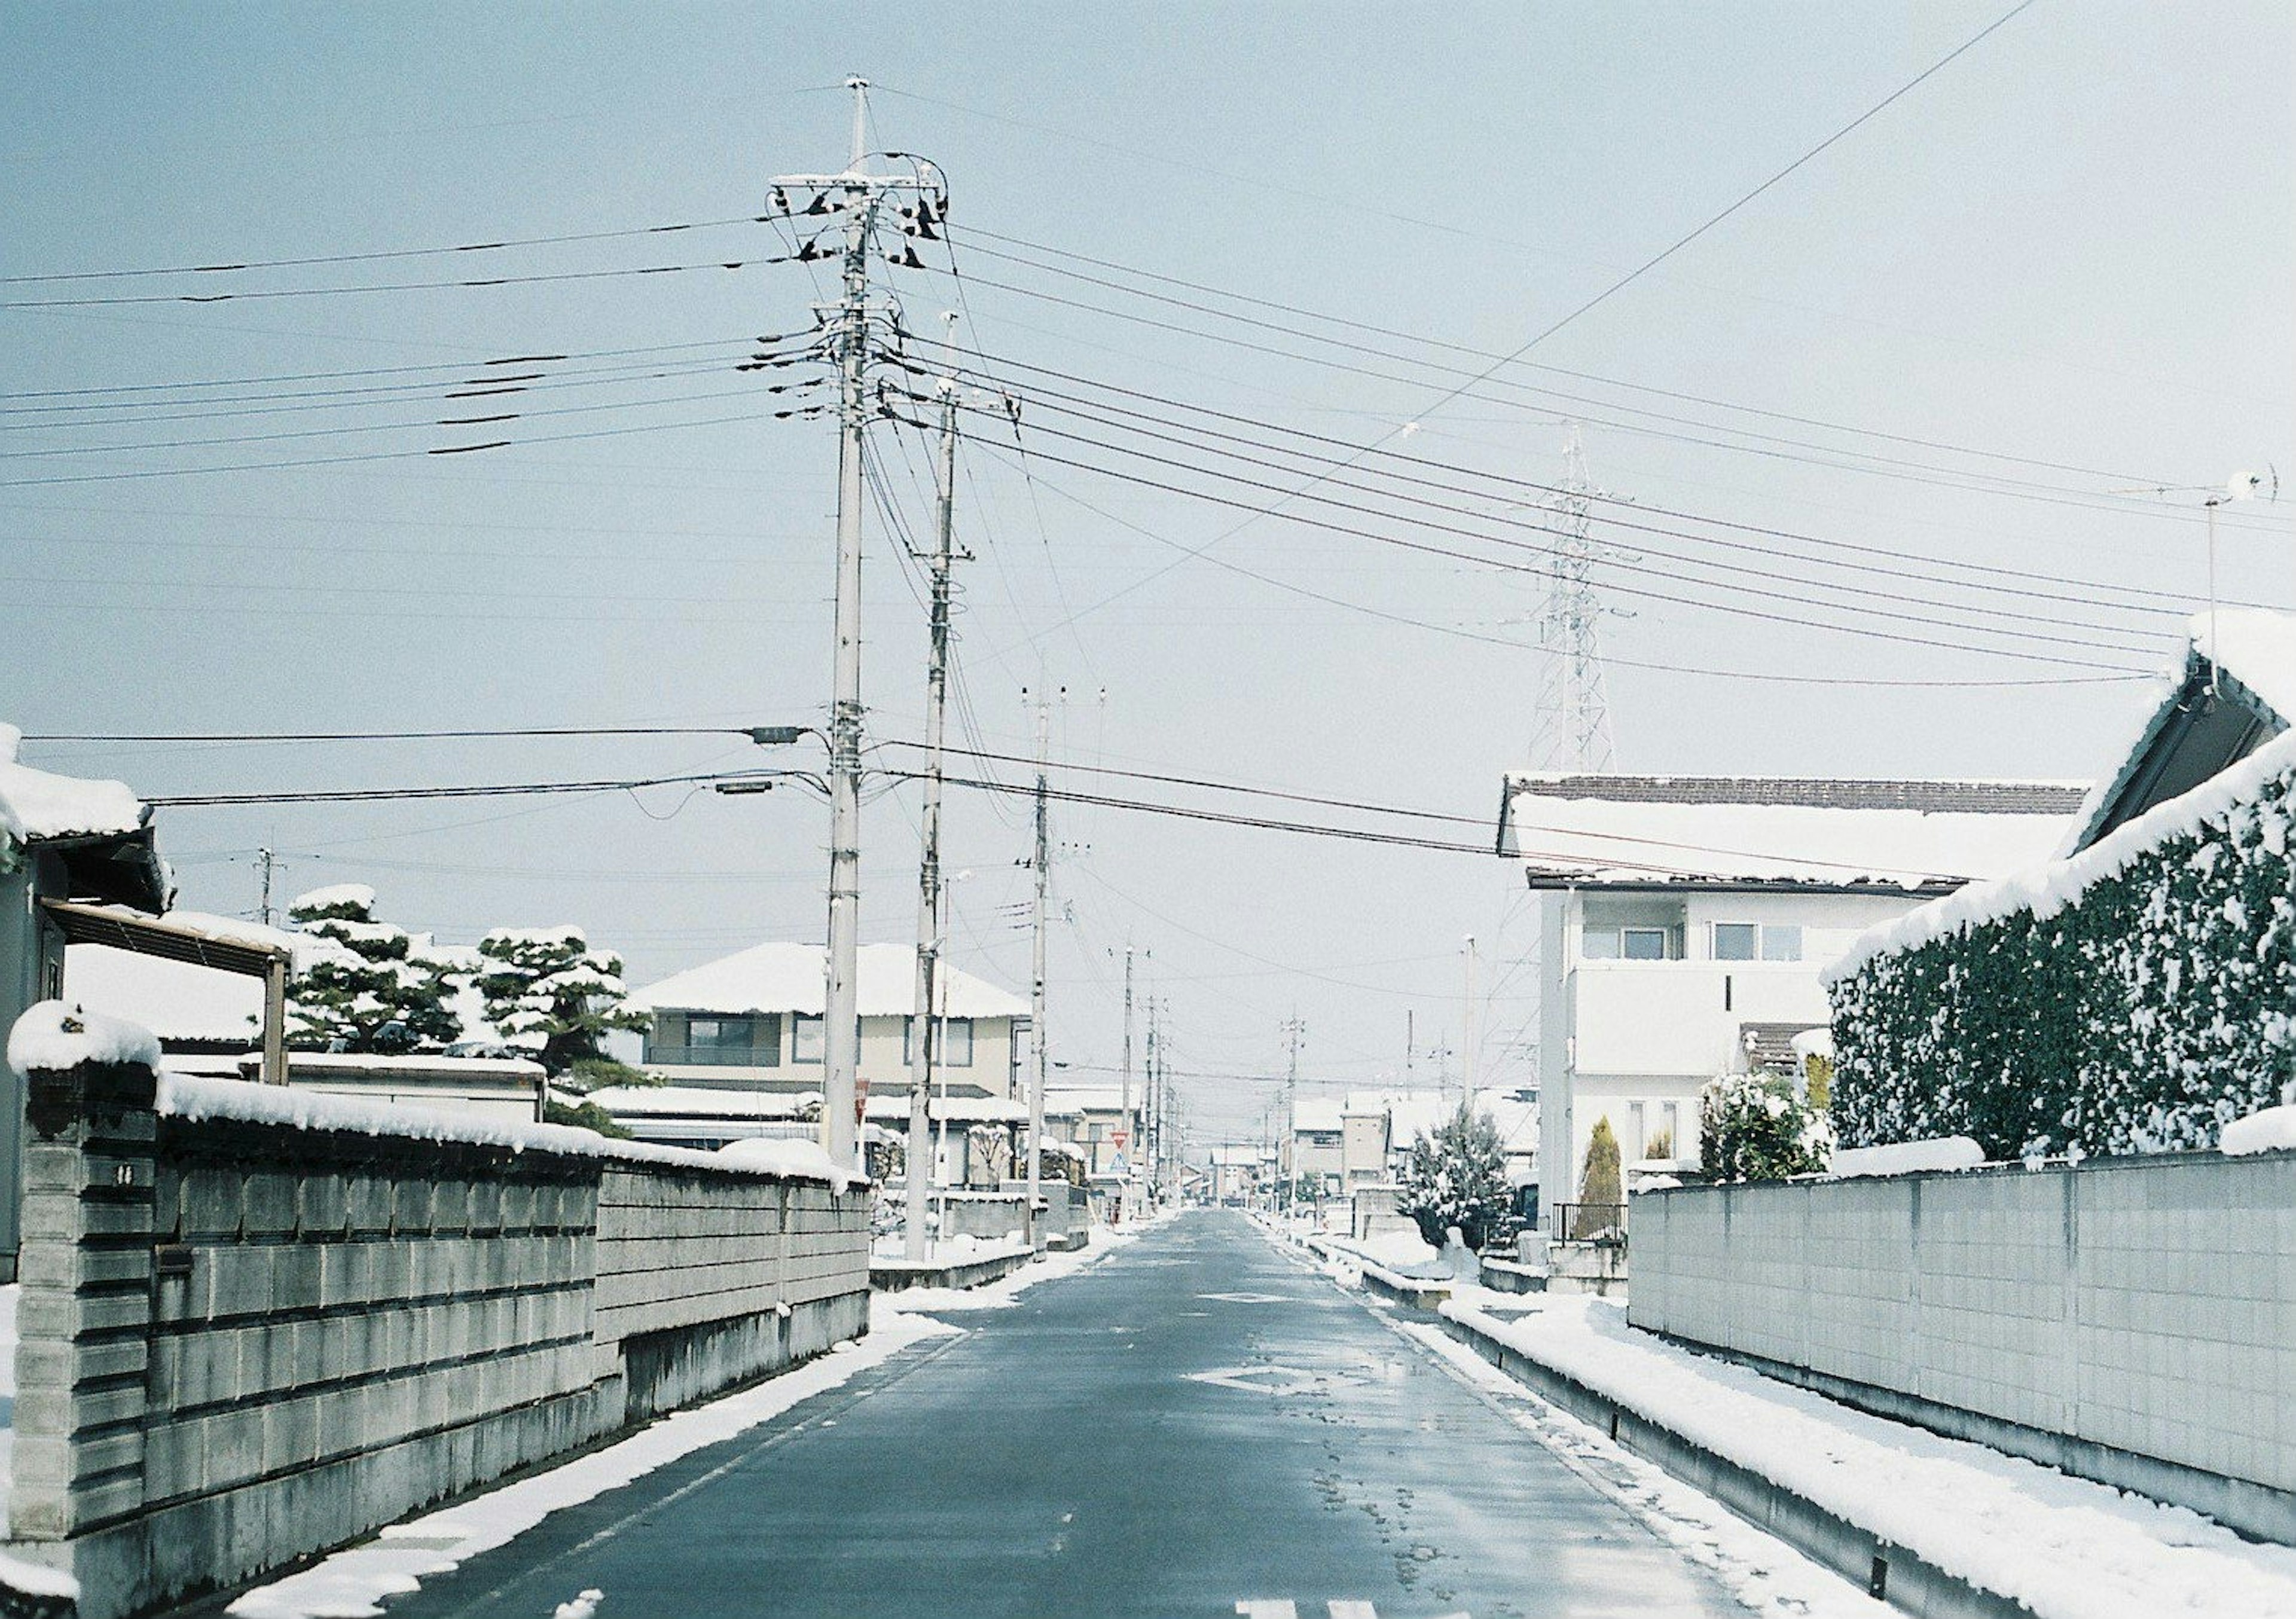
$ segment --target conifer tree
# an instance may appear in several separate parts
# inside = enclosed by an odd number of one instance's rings
[[[1576,1214],[1570,1236],[1573,1240],[1586,1239],[1622,1224],[1618,1206],[1623,1204],[1620,1148],[1607,1116],[1599,1117],[1590,1136],[1578,1194],[1580,1207]]]
[[[538,930],[498,929],[487,935],[478,947],[482,962],[474,981],[485,999],[487,1017],[504,1043],[533,1051],[552,1075],[562,1075],[579,1060],[602,1057],[602,1038],[610,1030],[643,1030],[650,1025],[648,1015],[627,1008],[622,963],[617,954],[590,948],[580,928],[566,927]]]
[[[1506,1234],[1513,1222],[1513,1190],[1505,1173],[1505,1148],[1490,1118],[1463,1103],[1457,1112],[1431,1136],[1422,1132],[1410,1146],[1399,1179],[1398,1211],[1413,1218],[1428,1243],[1441,1247],[1449,1227],[1457,1226],[1469,1247],[1477,1248]]]
[[[310,943],[297,952],[298,968],[289,985],[289,1043],[299,1049],[385,1055],[444,1048],[460,1036],[460,1023],[447,1002],[455,987],[451,965],[430,955],[406,929],[374,920],[374,890],[361,885],[342,885],[301,895],[287,908],[290,921]]]

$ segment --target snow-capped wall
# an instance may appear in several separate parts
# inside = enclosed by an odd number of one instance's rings
[[[1993,1159],[2065,1153],[2108,1154],[2212,1147],[2229,1121],[2296,1098],[2296,868],[2289,848],[2296,804],[2296,732],[2290,733],[2075,856],[2022,877],[1964,890],[1869,933],[1828,975],[1837,1052],[1832,1108],[1842,1144],[1859,1147],[1956,1134],[1972,1136]]]

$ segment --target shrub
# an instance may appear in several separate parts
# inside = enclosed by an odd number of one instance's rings
[[[1724,1075],[1703,1086],[1701,1098],[1701,1168],[1709,1178],[1721,1182],[1776,1180],[1824,1171],[1833,1148],[1833,1131],[1825,1117],[1796,1096],[1790,1081],[1767,1073]]]
[[[1850,961],[1830,985],[1836,1051],[1832,1113],[1844,1143],[1862,1146],[1959,1134],[1974,1137],[1991,1158],[2210,1148],[2224,1123],[2296,1095],[2296,867],[2291,864],[2292,771],[2284,754],[2257,756],[2038,879],[1940,901],[1942,917],[1967,916],[1950,930]]]
[[[1575,1214],[1569,1237],[1574,1240],[1586,1240],[1619,1229],[1620,1218],[1616,1206],[1623,1204],[1620,1149],[1607,1115],[1599,1117],[1590,1135],[1578,1194],[1581,1208]]]
[[[545,1123],[584,1129],[614,1139],[630,1139],[631,1132],[598,1105],[586,1100],[573,1103],[554,1100],[545,1104]]]
[[[1472,1249],[1508,1237],[1515,1227],[1513,1190],[1505,1173],[1505,1149],[1492,1120],[1463,1103],[1457,1112],[1430,1136],[1422,1132],[1410,1145],[1398,1181],[1398,1211],[1414,1219],[1424,1240],[1439,1248],[1445,1242],[1448,1228],[1457,1226]]]

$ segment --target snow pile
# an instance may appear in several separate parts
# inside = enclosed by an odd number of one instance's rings
[[[139,1024],[46,1000],[29,1008],[18,1018],[10,1034],[7,1051],[9,1064],[18,1074],[65,1070],[85,1064],[135,1064],[157,1068],[160,1054],[159,1041]]]
[[[346,1619],[382,1615],[381,1599],[416,1591],[424,1578],[444,1574],[535,1527],[554,1512],[589,1501],[709,1445],[731,1439],[809,1398],[839,1386],[922,1339],[950,1334],[955,1329],[922,1316],[906,1316],[873,1322],[868,1337],[726,1398],[674,1414],[619,1442],[433,1514],[392,1525],[373,1540],[338,1553],[284,1579],[242,1594],[226,1611],[240,1619]]]
[[[2040,1619],[2155,1619],[2169,1612],[2192,1619],[2296,1619],[2296,1549],[2251,1543],[2194,1512],[2151,1501],[1975,1445],[1865,1415],[1727,1363],[1696,1356],[1628,1327],[1618,1306],[1587,1297],[1548,1296],[1540,1309],[1507,1321],[1455,1300],[1442,1312],[1960,1578],[2023,1604]]]
[[[753,1138],[732,1142],[710,1156],[721,1161],[780,1176],[823,1181],[842,1189],[862,1182],[841,1168],[816,1141]]]
[[[1837,1149],[1833,1155],[1828,1173],[1839,1179],[1963,1170],[1980,1166],[1986,1160],[1982,1148],[1972,1138],[1958,1135],[1870,1147]]]
[[[2296,1150],[2296,1105],[2286,1105],[2265,1109],[2226,1124],[2219,1136],[2218,1149],[2228,1156],[2244,1156],[2273,1150]]]
[[[124,783],[115,781],[73,778],[35,769],[18,762],[22,733],[14,725],[0,724],[0,835],[15,843],[34,842],[70,837],[127,834],[141,829],[149,818],[149,810]]]

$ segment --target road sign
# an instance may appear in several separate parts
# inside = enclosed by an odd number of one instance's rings
[[[1110,1132],[1108,1138],[1115,1148],[1121,1149],[1128,1145],[1128,1132],[1119,1129]]]

